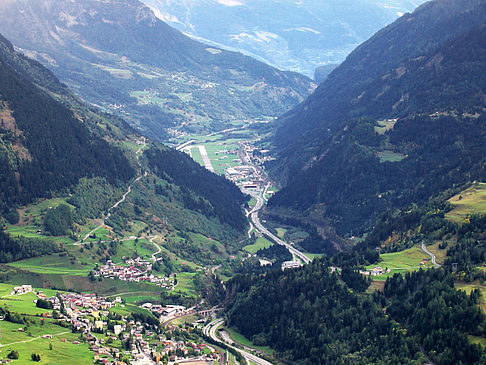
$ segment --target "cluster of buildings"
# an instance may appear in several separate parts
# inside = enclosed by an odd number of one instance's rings
[[[225,177],[242,188],[247,190],[256,189],[254,190],[263,189],[267,185],[268,179],[265,173],[261,167],[265,161],[263,157],[267,151],[266,150],[262,151],[257,150],[249,143],[244,141],[240,142],[241,148],[239,152],[239,156],[243,165],[229,168],[225,170]]]
[[[302,266],[303,265],[300,261],[296,260],[291,260],[293,261],[287,261],[282,263],[282,270],[290,269],[294,268],[298,268]]]
[[[225,170],[225,174],[226,178],[236,184],[243,185],[243,187],[247,189],[251,188],[255,188],[262,187],[261,181],[255,176],[255,171],[253,167],[245,165],[239,166],[231,167]]]
[[[41,290],[37,294],[38,298],[51,302],[54,310],[61,310],[62,305],[69,317],[75,319],[79,317],[91,315],[95,318],[99,318],[103,314],[108,315],[108,310],[112,307],[121,302],[121,298],[117,297],[113,302],[104,297],[100,297],[95,294],[87,293],[77,294],[79,293],[66,293],[55,296],[47,297]],[[76,327],[80,327],[74,320],[73,325]]]
[[[142,305],[141,307],[149,310],[154,313],[156,313],[161,316],[161,321],[165,321],[171,319],[195,313],[195,307],[187,309],[186,307],[178,305],[169,305],[165,306],[153,304],[149,302]]]
[[[384,275],[385,273],[389,273],[391,270],[387,268],[387,269],[382,268],[381,266],[378,266],[368,271],[360,271],[360,274],[367,276],[375,276]]]
[[[31,285],[21,285],[23,286],[14,287],[12,293],[11,291],[11,295],[25,294],[26,293],[34,291]]]
[[[162,363],[164,357],[170,360],[172,364],[185,363],[189,364],[193,361],[209,364],[213,364],[213,360],[217,359],[218,355],[214,354],[204,355],[209,352],[205,350],[206,345],[191,343],[187,341],[168,339],[166,335],[157,333],[146,329],[143,323],[123,317],[121,321],[116,321],[109,326],[108,322],[109,310],[118,304],[123,305],[120,297],[116,297],[113,301],[106,300],[107,298],[88,293],[64,293],[49,297],[40,291],[36,294],[39,299],[47,300],[53,304],[53,309],[60,311],[61,320],[69,322],[76,331],[81,333],[93,352],[95,360],[105,364],[123,364],[121,358],[129,358],[132,364],[157,364]],[[194,313],[194,308],[187,309],[183,306],[173,305],[164,306],[145,303],[142,307],[160,314],[162,320]],[[125,350],[110,346],[110,341],[126,341],[131,338],[130,347]],[[25,292],[31,291],[28,285],[23,285]],[[169,330],[176,330],[175,326],[169,324]],[[44,338],[51,338],[51,335],[44,335]],[[78,340],[73,344],[81,344]],[[103,337],[98,333],[104,333]]]
[[[101,266],[98,270],[93,270],[92,273],[94,277],[101,277],[133,282],[150,282],[169,290],[174,290],[175,280],[174,274],[168,277],[154,275],[152,272],[152,263],[139,257],[132,259],[125,259],[125,265],[116,265],[110,260],[107,261],[105,265]]]

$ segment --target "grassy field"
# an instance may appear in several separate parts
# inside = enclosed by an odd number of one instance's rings
[[[377,121],[378,126],[375,126],[374,128],[376,133],[380,134],[381,135],[385,134],[388,131],[393,129],[396,123],[396,121],[394,120],[385,120],[381,121]]]
[[[27,332],[18,332],[19,325],[10,322],[2,321],[0,324],[1,335],[0,340],[2,353],[1,357],[6,356],[10,350],[15,350],[19,352],[19,360],[14,360],[13,364],[31,364],[35,363],[31,359],[31,353],[37,353],[41,355],[41,361],[36,364],[53,364],[67,365],[73,363],[74,358],[78,364],[89,364],[93,363],[94,357],[94,353],[90,351],[88,344],[82,343],[76,346],[73,342],[78,340],[79,334],[74,334],[68,329],[53,324],[48,322],[43,325],[38,324],[28,326]],[[53,335],[53,339],[41,338],[45,334]],[[52,345],[52,350],[48,349],[50,344]]]
[[[193,279],[195,275],[194,273],[179,273],[181,274],[177,274],[177,279],[178,283],[175,289],[174,290],[175,293],[182,293],[189,296],[194,296],[195,294],[195,288]]]
[[[273,245],[273,243],[267,239],[262,237],[257,239],[255,244],[249,245],[244,247],[243,249],[248,252],[252,254],[253,254],[260,250],[261,249],[267,248]]]
[[[19,210],[20,220],[18,224],[12,225],[8,225],[6,231],[13,236],[24,236],[24,237],[40,239],[51,240],[58,242],[69,243],[74,242],[68,237],[53,237],[44,235],[37,232],[43,229],[43,218],[49,209],[57,207],[61,204],[65,204],[73,208],[75,208],[67,203],[67,197],[63,198],[58,198],[42,200],[34,204],[29,205]]]
[[[15,295],[11,296],[9,295],[0,297],[0,305],[2,308],[6,308],[12,312],[16,312],[20,314],[33,315],[40,315],[50,311],[45,309],[39,308],[33,303],[37,298],[36,294],[32,292],[20,295]]]
[[[233,140],[228,140],[223,142],[219,141],[218,142],[204,143],[206,149],[210,160],[217,174],[224,175],[226,168],[237,166],[241,164],[239,161],[235,161],[239,157],[234,153],[227,153],[230,151],[234,151],[239,149],[239,145],[236,143],[232,143]],[[196,150],[193,147],[192,151]]]
[[[449,202],[454,205],[454,209],[446,214],[446,218],[457,223],[463,223],[469,214],[486,214],[486,183],[478,183],[449,199]]]
[[[191,155],[192,158],[198,163],[202,166],[204,166],[204,162],[203,161],[202,156],[198,147],[196,146],[197,147],[192,147],[190,151]]]
[[[313,259],[318,258],[320,258],[326,255],[324,254],[317,254],[309,253],[305,253],[305,255],[309,257],[309,258],[313,260]]]
[[[385,269],[387,268],[391,270],[389,273],[374,277],[375,280],[386,280],[387,277],[391,276],[395,273],[419,270],[417,269],[422,268],[434,267],[433,266],[430,261],[430,256],[428,255],[418,245],[403,251],[392,253],[380,254],[381,261],[377,264],[370,265],[366,267],[367,270],[371,270],[375,267],[380,266]],[[426,265],[420,265],[423,259],[429,260]]]
[[[127,316],[133,313],[149,315],[152,313],[146,309],[139,307],[136,305],[131,304],[127,303],[128,304],[118,304],[114,307],[110,308],[110,310],[109,311],[123,316]]]
[[[201,165],[204,166],[204,165],[198,146],[200,145],[204,145],[216,173],[224,175],[226,168],[242,165],[236,152],[240,147],[238,143],[243,140],[253,138],[252,133],[254,132],[247,130],[241,130],[235,131],[236,135],[232,135],[231,132],[225,135],[219,134],[211,136],[197,135],[186,136],[178,140],[176,144],[180,144],[190,140],[195,140],[194,144],[191,148],[191,155],[193,159]],[[233,153],[228,152],[233,151]]]
[[[384,289],[385,281],[381,280],[373,280],[367,290],[368,293],[372,293],[376,291],[383,291]]]
[[[115,262],[121,262],[123,257],[131,257],[135,255],[139,256],[148,260],[151,260],[151,255],[157,251],[156,247],[149,240],[143,239],[139,239],[138,241],[130,239],[130,240],[123,241],[118,244],[117,254],[111,258]]]
[[[77,263],[72,264],[68,257],[64,255],[55,253],[55,254],[27,259],[10,263],[9,266],[15,267],[35,273],[46,274],[78,275],[87,275],[94,265],[84,266]]]
[[[282,228],[277,228],[276,231],[277,229],[277,234],[279,238],[283,239],[285,237],[285,233],[289,230]]]
[[[384,151],[376,151],[377,158],[378,156],[380,160],[380,162],[398,162],[406,158],[406,155],[392,151],[386,150]]]
[[[480,308],[484,311],[482,312],[486,313],[486,285],[482,285],[478,283],[474,283],[456,282],[455,285],[456,289],[463,290],[469,295],[471,291],[475,289],[479,289],[481,293],[482,296],[480,302]]]
[[[479,337],[475,336],[468,336],[471,343],[475,344],[479,344],[484,348],[482,349],[486,349],[486,338]]]
[[[433,254],[436,256],[436,260],[438,264],[442,264],[445,262],[447,255],[447,248],[443,249],[439,249],[440,242],[435,243],[430,245],[427,245],[427,249]]]
[[[226,327],[223,328],[230,334],[230,335],[232,339],[236,342],[248,347],[250,347],[263,352],[271,356],[273,356],[274,350],[271,348],[267,346],[255,346],[252,341],[251,341],[241,334],[230,328]]]

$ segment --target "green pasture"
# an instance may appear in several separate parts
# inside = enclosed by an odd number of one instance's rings
[[[481,295],[480,303],[479,305],[483,312],[486,313],[486,285],[477,283],[455,282],[455,288],[460,290],[464,290],[467,294],[470,294],[472,290],[476,289],[480,289]]]
[[[175,293],[182,293],[186,295],[193,296],[195,295],[195,287],[193,279],[195,275],[195,273],[181,273],[177,274],[177,279],[178,283],[174,290]]]
[[[0,306],[9,310],[9,311],[27,315],[40,315],[46,312],[51,312],[48,310],[36,307],[34,302],[37,298],[36,294],[30,291],[29,293],[17,295],[7,295],[0,297]]]
[[[384,150],[386,151],[376,151],[375,153],[379,158],[381,163],[388,162],[399,162],[407,157],[406,155],[392,151],[388,150]]]
[[[55,253],[55,254],[32,258],[22,260],[10,263],[8,265],[34,273],[45,274],[79,275],[87,275],[92,268],[92,266],[84,266],[76,262],[73,265],[67,255]]]
[[[310,259],[314,260],[316,258],[321,258],[325,256],[325,254],[318,254],[310,253],[306,253],[304,254],[310,258]]]
[[[254,254],[261,249],[267,248],[272,246],[273,244],[272,242],[265,238],[261,237],[262,238],[258,238],[254,244],[245,246],[243,249],[248,252],[252,254]]]
[[[157,251],[155,245],[146,239],[138,239],[138,241],[130,239],[130,240],[119,241],[117,248],[117,254],[110,258],[115,262],[121,262],[123,257],[129,257],[138,256],[146,259],[151,261],[151,255]]]
[[[289,230],[282,228],[278,228],[276,229],[278,237],[282,239],[285,237],[285,233]]]
[[[19,359],[13,361],[13,364],[31,364],[35,363],[31,359],[31,353],[40,353],[41,361],[36,364],[52,364],[69,365],[73,363],[73,359],[76,359],[76,363],[83,364],[92,364],[94,359],[94,354],[89,348],[89,344],[83,343],[76,345],[72,342],[79,340],[79,334],[73,334],[69,329],[58,326],[48,322],[43,325],[38,324],[34,325],[29,325],[26,332],[19,332],[18,328],[23,327],[20,325],[4,321],[0,321],[0,325],[1,335],[0,339],[1,349],[0,357],[5,357],[11,350],[15,350],[19,352]],[[53,336],[51,339],[41,338],[45,333]],[[52,345],[52,350],[49,349],[49,345]]]
[[[204,166],[204,164],[199,148],[196,146],[191,148],[191,157],[198,163],[202,166]]]
[[[421,268],[425,268],[434,267],[430,261],[431,257],[423,251],[419,245],[418,245],[402,251],[398,252],[381,254],[379,263],[367,266],[366,269],[369,270],[379,266],[385,269],[387,268],[392,271],[383,275],[372,277],[376,280],[384,280],[388,277],[396,273],[419,270]],[[423,265],[421,263],[423,259],[428,259],[427,264]]]
[[[49,236],[37,232],[43,229],[43,220],[45,215],[49,209],[57,207],[61,204],[65,204],[74,209],[74,207],[66,202],[68,198],[52,198],[54,199],[42,200],[34,204],[29,205],[21,209],[19,209],[20,219],[19,223],[14,225],[8,225],[6,230],[10,235],[15,236],[47,240],[51,240],[56,242],[69,243],[73,242],[68,236],[57,237]]]
[[[380,134],[381,135],[385,134],[388,131],[393,129],[396,123],[396,121],[394,120],[385,120],[381,121],[377,121],[378,126],[375,126],[374,128],[376,133]]]
[[[273,356],[274,350],[268,346],[257,346],[253,344],[253,342],[248,339],[243,335],[228,327],[223,327],[230,335],[231,338],[236,342],[244,346],[250,347],[257,350],[261,351],[271,356]]]
[[[477,214],[486,214],[486,183],[477,183],[448,200],[455,208],[446,214],[446,218],[456,223],[462,223],[466,220],[468,215]]]

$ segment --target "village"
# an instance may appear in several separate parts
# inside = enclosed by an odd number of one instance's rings
[[[196,307],[188,308],[178,305],[163,305],[148,303],[143,304],[139,308],[146,311],[144,316],[124,315],[119,313],[130,313],[130,310],[124,312],[126,305],[120,296],[110,297],[105,297],[90,293],[59,292],[55,295],[49,297],[41,290],[34,290],[31,284],[14,287],[11,295],[22,295],[33,292],[37,298],[32,305],[48,309],[43,316],[44,320],[50,318],[57,320],[64,327],[71,327],[73,332],[80,334],[78,340],[70,341],[73,345],[88,344],[90,349],[94,354],[95,363],[106,364],[116,364],[120,365],[128,363],[137,365],[148,364],[212,364],[217,363],[221,355],[212,347],[201,342],[200,337],[192,333],[197,326],[201,327],[207,320],[196,317]],[[182,326],[171,323],[178,317],[193,315],[194,323]],[[44,334],[41,338],[48,339],[53,338],[52,334]],[[147,320],[150,311],[154,315],[151,320]],[[25,332],[24,328],[19,328],[18,332]],[[66,338],[59,341],[66,342]]]
[[[124,258],[124,265],[116,264],[111,260],[109,260],[102,266],[91,271],[93,277],[99,277],[122,280],[122,281],[139,282],[149,282],[168,290],[173,290],[176,284],[176,275],[172,274],[168,277],[166,277],[152,274],[152,263],[139,257],[134,259]]]

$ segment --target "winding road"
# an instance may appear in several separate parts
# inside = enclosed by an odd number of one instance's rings
[[[227,342],[223,341],[217,337],[216,333],[219,327],[224,323],[224,319],[217,319],[206,325],[203,329],[203,333],[217,342],[226,344],[229,347],[241,353],[242,356],[246,359],[247,363],[253,362],[259,365],[273,365],[273,364],[255,355],[254,355],[247,351],[234,346]]]
[[[126,192],[121,196],[123,197],[107,210],[106,214],[103,214],[102,219],[102,223],[90,231],[81,239],[74,243],[74,245],[78,245],[85,244],[85,242],[88,238],[90,236],[96,231],[101,228],[105,225],[105,220],[111,216],[111,211],[116,208],[122,203],[126,200],[127,196],[131,193],[132,188],[142,177],[147,176],[146,170],[142,175],[141,171],[138,176],[128,187]],[[135,153],[138,159],[140,154],[147,144],[144,137],[143,143],[140,147]]]
[[[156,258],[156,254],[157,256],[162,250],[162,249],[159,245],[154,242],[154,240],[158,238],[157,234],[156,236],[152,237],[149,241],[158,249],[158,251],[152,254],[152,259],[154,263],[161,260],[163,258]]]
[[[428,254],[431,258],[432,264],[437,268],[441,267],[441,265],[436,262],[436,256],[429,251],[426,246],[425,241],[422,241],[422,243],[421,247],[424,252]]]

